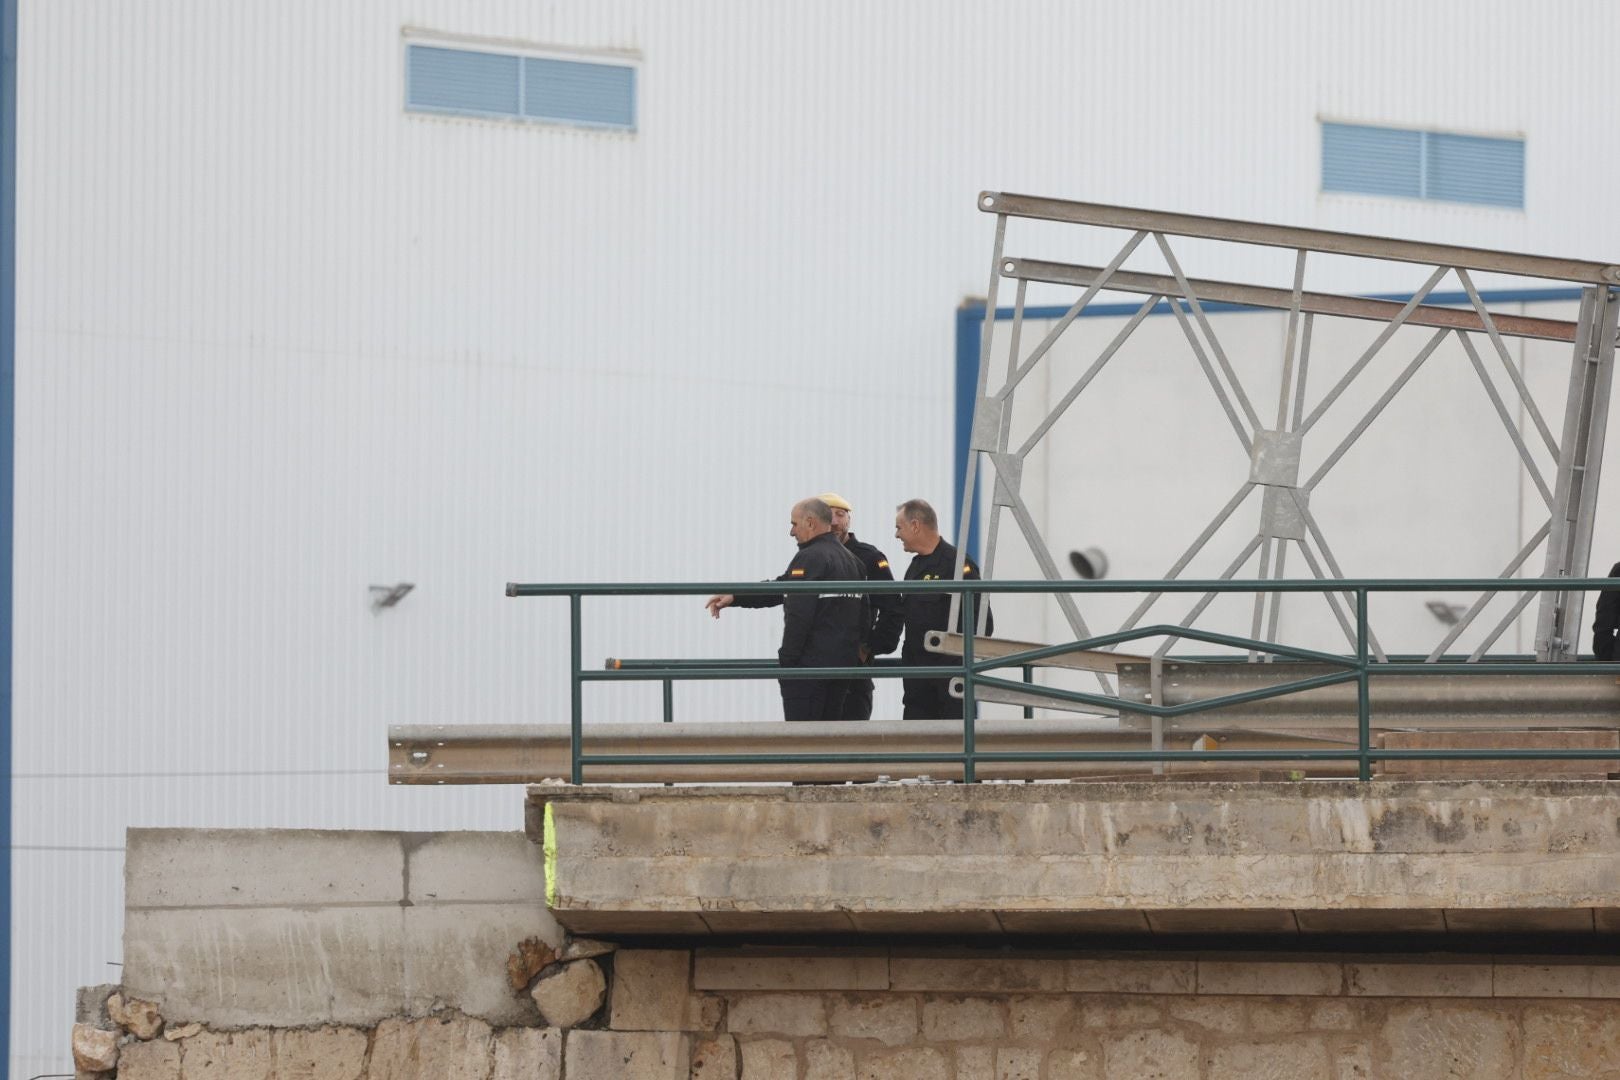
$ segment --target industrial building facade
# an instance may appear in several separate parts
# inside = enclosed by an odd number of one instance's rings
[[[913,496],[951,506],[955,309],[986,290],[991,224],[974,203],[985,188],[1582,258],[1620,260],[1620,232],[1605,199],[1620,147],[1602,97],[1578,88],[1607,62],[1620,11],[1596,2],[1400,5],[968,4],[522,3],[19,0],[13,680],[10,1075],[64,1071],[74,986],[118,980],[125,827],[514,828],[522,808],[514,790],[390,788],[384,766],[386,725],[561,720],[567,705],[565,611],[502,596],[505,581],[753,580],[777,574],[790,552],[783,514],[796,498],[832,487],[855,505],[855,532],[903,560],[890,534],[894,505]],[[585,656],[764,655],[776,629],[769,614],[730,611],[717,624],[688,600],[623,601],[586,611]],[[1452,517],[1495,492],[1479,461],[1514,462],[1499,430],[1454,421],[1451,385],[1439,376],[1424,402],[1469,481]],[[1503,506],[1408,574],[1484,572],[1523,539],[1511,489]],[[1156,520],[1092,521],[1053,498],[1052,524],[1077,546],[1104,542],[1126,577],[1159,572],[1132,551],[1159,551]],[[682,686],[681,714],[764,720],[777,714],[770,685]],[[1205,246],[1186,255],[1189,274],[1287,286],[1293,265]],[[1423,280],[1344,260],[1312,268],[1312,288],[1410,294]],[[1119,491],[1166,481],[1177,447],[1115,445]],[[591,700],[601,722],[656,716],[657,688]],[[1159,401],[1199,392],[1190,362],[1179,376],[1147,336]],[[1594,571],[1620,556],[1620,501],[1600,501]],[[1566,319],[1574,303],[1503,279],[1480,285]],[[1420,436],[1400,447],[1402,473],[1443,440]],[[1561,353],[1525,376],[1556,388],[1568,358]],[[1260,349],[1280,333],[1270,325],[1234,335]],[[1102,518],[1117,501],[1107,488],[1090,504]],[[1101,266],[1113,249],[1068,253]]]

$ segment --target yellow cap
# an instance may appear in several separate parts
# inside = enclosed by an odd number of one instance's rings
[[[825,492],[817,497],[831,508],[843,510],[847,512],[852,511],[850,504],[841,496],[833,492]]]

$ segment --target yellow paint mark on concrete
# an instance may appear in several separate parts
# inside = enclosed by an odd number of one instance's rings
[[[557,896],[557,881],[556,868],[557,852],[556,835],[552,804],[548,802],[544,805],[543,818],[543,844],[546,887],[546,902],[549,907],[555,907]]]

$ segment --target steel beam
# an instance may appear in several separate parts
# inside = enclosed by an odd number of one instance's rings
[[[1076,650],[1060,655],[1031,661],[1031,666],[1047,666],[1113,674],[1120,663],[1146,662],[1148,658],[1101,650]],[[1023,652],[1047,648],[1045,644],[1023,642],[1009,639],[976,636],[974,642],[975,655],[979,661],[1001,658]],[[930,652],[960,657],[963,651],[962,635],[940,631],[929,631],[925,638],[925,647]]]
[[[1574,343],[1577,333],[1576,322],[1491,313],[1489,325],[1477,311],[1420,304],[1404,322],[1411,325],[1486,333],[1492,329],[1507,336]],[[1291,290],[1204,279],[1189,279],[1188,285],[1201,301],[1221,302],[1286,311],[1293,310],[1294,294]],[[1305,313],[1345,317],[1389,323],[1405,305],[1399,302],[1314,292],[1299,293],[1299,310]],[[1035,259],[1002,259],[1003,275],[1015,280],[1088,287],[1102,276],[1103,269]],[[1106,288],[1112,291],[1180,297],[1183,291],[1174,276],[1116,269],[1109,277]]]
[[[981,192],[978,205],[982,211],[1007,216],[1151,232],[1345,255],[1594,284],[1620,284],[1620,267],[1605,263],[1540,256],[1356,234],[1073,201],[1011,193]]]
[[[1043,692],[1038,684],[1031,684],[1031,689],[1027,691],[1006,690],[999,687],[975,685],[975,697],[981,705],[988,703],[1016,705],[1028,709],[1039,708],[1090,715],[1096,724],[1118,724],[1118,709],[1106,709],[1100,706],[1058,699]],[[961,700],[965,695],[962,676],[951,678],[948,694],[954,699]]]
[[[1455,730],[1460,729],[1620,728],[1620,685],[1612,674],[1485,674],[1458,676],[1379,672],[1369,680],[1373,729]],[[1274,727],[1297,729],[1320,726],[1353,733],[1357,715],[1357,687],[1354,681],[1166,719],[1169,730],[1196,731]],[[1326,665],[1280,661],[1271,664],[1167,662],[1157,705],[1173,706],[1288,684],[1344,670]],[[1121,700],[1143,700],[1150,689],[1151,672],[1148,663],[1128,663],[1118,666]]]

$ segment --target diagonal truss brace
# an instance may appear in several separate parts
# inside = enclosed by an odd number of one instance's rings
[[[1617,314],[1620,310],[1620,300],[1607,286],[1583,289],[1576,346],[1571,367],[1546,560],[1542,576],[1548,578],[1582,577],[1587,573],[1613,371]],[[1537,659],[1556,662],[1573,659],[1578,652],[1583,594],[1577,591],[1550,591],[1542,594],[1536,633]]]
[[[1308,503],[1311,491],[1445,339],[1454,332],[1535,487],[1552,509],[1552,518],[1511,563],[1510,575],[1546,537],[1548,574],[1581,575],[1587,566],[1615,343],[1616,311],[1608,285],[1620,283],[1617,266],[1124,209],[985,192],[979,207],[997,218],[970,449],[979,457],[966,469],[957,573],[961,575],[977,473],[986,463],[994,468],[995,485],[984,571],[991,577],[1001,511],[1009,510],[1047,578],[1061,575],[1020,491],[1023,461],[1161,300],[1167,303],[1236,435],[1251,459],[1251,476],[1166,576],[1176,578],[1255,486],[1263,490],[1260,529],[1223,576],[1229,576],[1259,549],[1261,579],[1282,575],[1290,539],[1318,579],[1344,576]],[[1130,322],[1016,450],[1010,448],[1014,392],[1100,291],[1146,293]],[[1204,310],[1210,300],[1288,311],[1276,427],[1265,428]],[[1305,484],[1298,478],[1299,443],[1405,324],[1438,330]],[[1169,243],[1174,235],[1294,248],[1297,258],[1292,291],[1187,278]],[[1303,287],[1305,256],[1312,250],[1427,264],[1433,271],[1405,303],[1306,292]],[[1010,216],[1128,229],[1130,237],[1103,269],[1004,257],[1005,229]],[[1591,283],[1576,323],[1488,312],[1468,271],[1510,272]],[[1556,442],[1503,341],[1504,336],[1576,343],[1563,437]],[[1321,313],[1383,322],[1381,333],[1307,412],[1304,385],[1313,318]],[[1021,356],[1020,338],[1030,280],[1080,286],[1084,292],[1028,356]],[[1470,337],[1474,332],[1488,336],[1529,423],[1559,464],[1555,485],[1549,485]],[[1572,655],[1581,596],[1546,593],[1538,626],[1538,655],[1547,660]],[[998,278],[1015,279],[1017,298],[1005,379],[992,395],[987,388]],[[1125,270],[1122,265],[1150,234],[1172,273],[1168,277]],[[1459,310],[1425,301],[1447,273],[1455,273],[1470,302]],[[1065,618],[1077,635],[1086,627],[1070,593],[1061,595]],[[1339,596],[1323,594],[1348,639],[1355,640]],[[1123,625],[1135,626],[1162,594],[1149,595]],[[1270,637],[1275,637],[1280,594],[1270,595]],[[1264,612],[1257,596],[1250,636],[1257,638]],[[1520,604],[1479,650],[1511,624]],[[1385,653],[1369,629],[1369,646],[1380,659]],[[1463,623],[1472,622],[1490,598],[1484,596]],[[1207,605],[1207,600],[1186,615],[1188,627]]]

